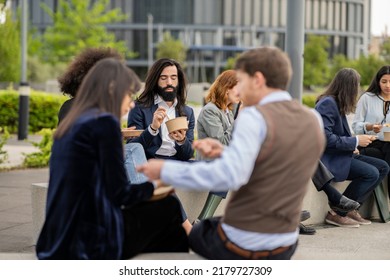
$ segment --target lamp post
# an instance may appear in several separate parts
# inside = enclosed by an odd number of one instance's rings
[[[150,69],[153,63],[153,16],[152,14],[148,14],[147,19],[148,17],[148,69]]]
[[[291,82],[288,90],[292,97],[302,102],[303,78],[303,69],[304,37],[304,27],[305,5],[305,0],[289,0],[287,8],[287,19],[286,42],[286,51],[290,58],[292,66],[293,74]]]
[[[29,101],[30,89],[29,85],[27,81],[27,45],[27,27],[28,17],[27,8],[28,0],[21,0],[21,62],[21,80],[19,88],[19,111],[18,134],[18,140],[22,140],[26,139],[28,134],[29,112]]]

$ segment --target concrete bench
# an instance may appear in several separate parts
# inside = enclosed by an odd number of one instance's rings
[[[324,192],[318,192],[310,180],[308,184],[308,190],[303,202],[303,209],[310,211],[312,217],[303,223],[315,225],[318,224],[323,224],[326,214],[329,209],[327,197]],[[33,232],[32,234],[34,244],[38,237],[44,221],[47,191],[48,183],[34,183],[31,187],[32,211]],[[176,190],[176,193],[181,201],[190,221],[191,222],[195,220],[201,211],[208,194],[208,192],[200,192]],[[363,205],[360,210],[362,216],[374,219],[379,219],[379,214],[374,201],[373,196],[371,196]],[[215,215],[222,215],[230,194],[229,192],[227,199],[223,200],[217,209]],[[341,193],[348,187],[349,181],[333,184]]]
[[[46,203],[48,184],[46,183],[33,183],[31,186],[31,195],[32,217],[32,230],[33,228],[32,236],[33,244],[35,244],[38,238],[45,219],[45,213]]]

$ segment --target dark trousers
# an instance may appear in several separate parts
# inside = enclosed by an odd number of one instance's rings
[[[314,185],[318,191],[321,191],[324,186],[332,181],[334,177],[333,175],[321,161],[319,161],[318,164],[318,166],[315,172],[312,177],[312,181]]]
[[[389,165],[384,161],[380,159],[368,156],[362,155],[353,155],[351,162],[350,172],[349,173],[347,179],[352,181],[347,188],[343,194],[347,197],[360,203],[361,204],[367,199],[372,192],[379,184],[389,172]]]
[[[202,220],[198,223],[194,225],[190,233],[189,237],[190,247],[193,251],[202,256],[208,259],[223,260],[244,260],[247,259],[227,249],[217,233],[217,228],[220,221],[220,217],[213,217],[213,218]],[[297,246],[297,243],[287,250],[279,254],[262,258],[262,259],[267,260],[287,260],[291,258],[295,251]]]
[[[182,217],[179,202],[174,196],[169,195],[168,197],[155,201],[142,202],[131,207],[123,209],[123,213],[125,232],[125,238],[123,252],[123,259],[129,259],[140,253],[165,252],[189,252],[188,238],[182,226]]]
[[[366,147],[359,147],[360,153],[362,155],[370,156],[373,157],[381,159],[386,161],[389,166],[390,166],[390,143],[378,140],[376,140]],[[390,176],[388,176],[388,185],[389,191],[390,189]],[[390,195],[390,191],[389,192]]]

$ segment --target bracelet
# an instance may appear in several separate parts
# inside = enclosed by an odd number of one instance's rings
[[[156,129],[154,129],[151,125],[149,126],[152,131],[155,132],[158,130]]]

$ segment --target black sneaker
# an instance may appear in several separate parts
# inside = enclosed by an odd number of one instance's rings
[[[299,234],[309,235],[313,235],[317,232],[316,231],[314,228],[306,226],[301,223],[299,225]]]

